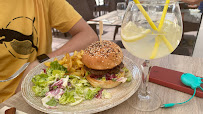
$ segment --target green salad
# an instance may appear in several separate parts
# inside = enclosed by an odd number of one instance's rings
[[[64,66],[59,64],[58,61],[54,61],[50,63],[50,67],[47,68],[42,71],[39,75],[35,75],[32,80],[34,84],[33,88],[32,86],[32,91],[34,92],[36,96],[43,97],[42,100],[43,105],[48,108],[56,108],[58,104],[62,104],[63,105],[67,104],[72,105],[76,105],[84,101],[85,100],[90,100],[94,98],[94,97],[98,97],[105,96],[105,98],[109,98],[111,97],[110,93],[107,92],[100,88],[93,88],[85,78],[83,77],[78,76],[74,75],[68,75],[68,71],[67,70]],[[88,75],[87,72],[86,75]]]

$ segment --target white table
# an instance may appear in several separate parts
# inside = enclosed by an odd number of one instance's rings
[[[129,105],[127,101],[124,102],[110,109],[109,109],[98,113],[101,114],[203,114],[203,107],[202,109],[203,103],[203,99],[198,97],[194,97],[193,99],[185,104],[166,109],[160,108],[158,110],[150,112],[141,112],[133,108]],[[175,70],[180,71],[180,72],[191,73],[198,76],[203,76],[203,58],[189,57],[190,56],[175,55],[171,54],[171,55],[158,59],[153,60],[151,61],[151,65],[159,66],[162,67]],[[155,93],[159,96],[162,101],[162,103],[173,103],[182,102],[187,100],[193,95],[191,95],[165,87],[153,83],[149,83],[149,87],[151,92]],[[26,102],[23,98],[21,94],[21,92],[19,92],[4,102],[0,104],[0,109],[5,106],[14,107],[16,107],[18,111],[19,110],[30,114],[43,114],[43,113],[33,108],[29,105]],[[123,50],[124,55],[133,60],[137,65],[142,65],[140,64],[144,61],[141,59],[139,59],[127,52],[127,50]],[[135,95],[131,96],[135,98]]]
[[[118,18],[117,13],[117,11],[113,11],[111,12],[110,12],[106,14],[91,20],[87,21],[88,24],[94,24],[98,25],[99,23],[99,21],[103,21],[103,24],[107,26],[115,26],[114,37],[113,35],[113,40],[115,40],[115,37],[118,32],[118,28],[121,27],[122,21],[122,20]]]

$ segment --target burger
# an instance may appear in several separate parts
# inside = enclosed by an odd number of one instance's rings
[[[130,81],[130,75],[129,71],[124,65],[122,61],[123,61],[123,54],[121,48],[116,44],[114,42],[103,40],[102,42],[98,41],[94,43],[93,43],[84,50],[84,53],[82,57],[82,62],[84,63],[84,67],[87,73],[86,78],[93,87],[108,88],[112,88],[117,86],[121,83],[123,82]]]

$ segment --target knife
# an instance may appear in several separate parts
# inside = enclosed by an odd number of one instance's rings
[[[17,71],[11,76],[7,79],[5,80],[0,80],[0,82],[5,82],[15,78],[21,73],[25,70],[30,63],[29,61],[28,63],[26,63]]]

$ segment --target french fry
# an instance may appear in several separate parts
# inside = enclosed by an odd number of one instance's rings
[[[70,56],[68,52],[66,55],[66,60],[69,60],[70,58]]]
[[[62,60],[59,60],[58,63],[62,65],[66,62]]]
[[[77,53],[79,52],[75,51],[74,52],[73,56],[77,56]]]
[[[74,52],[73,56],[70,56],[69,53],[65,54],[65,56],[60,60],[59,61],[56,57],[54,60],[54,61],[58,61],[58,63],[62,65],[66,68],[67,68],[69,76],[71,74],[79,76],[84,76],[85,74],[84,64],[82,62],[82,56],[84,52],[82,49],[80,52],[74,51]],[[50,67],[50,63],[52,62],[47,62],[44,64],[48,67]]]
[[[56,59],[55,57],[54,61],[58,61],[57,57]]]
[[[84,76],[85,74],[85,70],[83,66],[81,69],[81,76]]]
[[[74,65],[73,68],[75,69],[79,69],[80,67],[76,65]]]
[[[81,76],[81,70],[76,70],[75,72],[71,73],[71,75]]]
[[[48,67],[50,67],[50,63],[52,62],[45,62],[44,65]]]
[[[84,54],[84,50],[82,50],[80,52],[82,56]]]
[[[77,70],[75,68],[71,67],[69,72],[75,72]]]
[[[82,59],[82,55],[80,54],[78,54],[77,57],[77,59]]]
[[[76,60],[77,65],[79,68],[83,67],[84,64],[83,64],[81,60]]]
[[[64,67],[67,68],[68,71],[68,64],[63,64]]]

